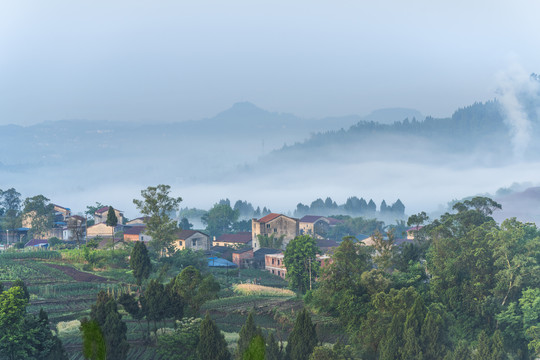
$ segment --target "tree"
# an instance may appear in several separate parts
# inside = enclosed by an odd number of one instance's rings
[[[96,202],[94,206],[90,205],[86,207],[87,211],[86,209],[85,214],[88,219],[89,215],[92,219],[87,221],[87,226],[91,226],[94,225],[95,221],[94,216],[97,211],[98,210],[104,207],[104,205],[99,202]]]
[[[391,207],[390,209],[392,213],[399,215],[403,215],[405,211],[405,207],[403,203],[402,203],[400,199],[398,199]]]
[[[44,237],[53,224],[54,208],[53,204],[49,203],[49,199],[42,195],[38,195],[30,198],[26,198],[23,204],[23,217],[28,221],[30,221],[31,231],[34,236]]]
[[[3,329],[0,333],[0,357],[4,357],[9,359],[26,358],[31,356],[32,352],[31,339],[28,339],[28,334],[25,332],[24,319],[26,312],[26,306],[29,302],[24,295],[23,290],[18,286],[14,286],[8,290],[0,293],[0,329]]]
[[[102,331],[106,346],[107,358],[121,360],[126,359],[129,348],[126,337],[127,333],[127,325],[121,320],[122,316],[119,314],[116,301],[104,291],[100,291],[98,294],[96,304],[91,307],[90,319],[98,323]]]
[[[266,360],[281,360],[281,355],[282,355],[278,344],[272,332],[268,337],[266,351]]]
[[[231,356],[227,348],[227,344],[224,337],[210,317],[207,312],[206,315],[200,326],[200,338],[197,347],[197,353],[199,360],[230,360]]]
[[[188,266],[177,275],[173,280],[172,287],[172,291],[180,296],[188,307],[185,312],[188,313],[197,313],[201,305],[206,301],[216,298],[220,288],[219,283],[216,282],[212,275],[209,275],[203,278],[199,270],[192,266]]]
[[[379,269],[389,272],[392,272],[393,261],[396,251],[394,244],[394,239],[395,237],[393,229],[392,229],[386,233],[386,240],[381,232],[377,231],[372,235],[373,243],[373,247],[376,251],[377,255],[373,261],[378,265]]]
[[[343,326],[350,329],[357,328],[363,318],[366,314],[369,308],[368,281],[362,278],[362,274],[372,268],[371,254],[372,250],[371,248],[355,242],[357,240],[352,237],[345,237],[341,243],[335,250],[329,265],[322,269],[318,287],[314,292],[314,303],[318,308],[330,313],[338,316]]]
[[[276,237],[274,233],[273,233],[269,235],[267,234],[258,234],[257,237],[258,242],[260,247],[277,249],[281,249],[283,244],[284,235],[282,235],[278,237]]]
[[[0,204],[2,208],[3,215],[1,224],[3,228],[9,230],[18,228],[21,224],[20,214],[21,200],[21,194],[17,192],[14,188],[10,188],[10,189],[3,191],[0,190],[1,199]],[[10,239],[5,239],[8,241]]]
[[[165,318],[167,314],[167,310],[169,303],[169,298],[164,286],[159,282],[155,278],[149,282],[144,295],[144,304],[145,310],[144,310],[147,320],[154,322],[154,331],[158,330],[157,329],[157,322],[161,321]]]
[[[291,288],[303,293],[312,288],[312,283],[318,274],[320,265],[316,260],[316,255],[321,251],[316,247],[315,239],[308,235],[302,235],[297,237],[288,243],[284,255],[284,263],[287,269],[286,277]]]
[[[179,223],[179,229],[186,230],[192,229],[193,227],[193,223],[192,225],[186,217],[182,217],[182,218]]]
[[[74,237],[77,243],[77,244],[79,248],[81,244],[81,240],[84,238],[87,224],[85,223],[81,217],[77,216],[73,216],[67,219],[67,228],[72,237]]]
[[[317,336],[315,327],[312,323],[310,315],[305,308],[297,316],[294,327],[288,338],[288,343],[286,347],[286,353],[289,360],[308,360],[317,343]]]
[[[242,327],[239,334],[239,338],[237,344],[236,359],[242,360],[244,353],[249,346],[254,337],[257,335],[257,329],[254,322],[253,316],[253,312],[250,312],[247,317],[246,321]]]
[[[109,206],[107,215],[106,224],[108,226],[112,227],[112,245],[114,249],[115,241],[114,237],[115,227],[116,227],[118,223],[118,219],[112,206]]]
[[[96,360],[106,360],[106,345],[104,337],[100,327],[97,321],[84,318],[81,322],[80,330],[82,334],[83,346],[82,352],[85,359]]]
[[[200,220],[207,226],[206,229],[210,234],[211,236],[215,236],[217,237],[225,233],[229,233],[234,222],[236,222],[239,216],[239,210],[233,210],[228,204],[224,203],[218,203],[213,206]]]
[[[250,343],[248,347],[243,354],[242,360],[265,360],[265,356],[266,350],[265,341],[262,335],[255,335]]]
[[[168,360],[197,360],[197,346],[199,342],[201,318],[189,318],[180,322],[173,333],[164,333],[158,336],[157,349],[158,353]]]
[[[13,282],[11,286],[14,287],[20,287],[20,288],[22,291],[22,293],[27,302],[29,302],[30,298],[30,294],[25,283],[19,278]]]
[[[169,248],[175,237],[175,232],[177,229],[177,224],[170,216],[171,213],[177,211],[182,197],[170,197],[170,186],[161,184],[154,187],[149,187],[141,192],[142,200],[134,199],[133,202],[142,214],[149,217],[146,224],[146,233],[153,238],[150,244],[156,251],[160,251],[163,255],[163,250]]]
[[[130,268],[133,270],[133,274],[137,282],[137,286],[141,286],[143,280],[148,278],[150,274],[152,267],[150,259],[147,248],[143,242],[136,241],[130,255]]]

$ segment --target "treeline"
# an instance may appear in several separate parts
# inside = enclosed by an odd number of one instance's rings
[[[328,196],[324,201],[320,198],[313,201],[309,206],[299,203],[296,208],[294,214],[297,217],[301,217],[308,214],[315,215],[335,215],[339,214],[375,216],[377,210],[377,206],[371,198],[368,203],[364,198],[353,196],[347,199],[345,203],[339,205]],[[379,209],[379,215],[394,215],[398,217],[403,217],[405,212],[405,206],[399,199],[391,205],[387,205],[386,201],[382,200]]]

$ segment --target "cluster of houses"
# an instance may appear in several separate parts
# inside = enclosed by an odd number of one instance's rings
[[[275,275],[285,278],[287,270],[283,262],[284,255],[283,250],[291,240],[300,235],[309,235],[314,237],[321,252],[314,260],[324,267],[330,260],[330,255],[339,244],[335,241],[327,239],[325,235],[335,226],[343,221],[334,218],[321,216],[307,215],[299,219],[276,213],[271,213],[259,219],[252,218],[252,231],[227,234],[212,238],[200,230],[180,230],[175,233],[175,239],[172,244],[176,250],[190,249],[203,251],[208,255],[209,266],[265,269]],[[115,234],[122,233],[124,238],[116,240],[149,242],[153,239],[145,232],[147,218],[143,217],[125,221],[123,211],[114,209],[119,224],[113,227],[106,224],[109,207],[105,206],[97,210],[94,214],[94,224],[86,228],[87,220],[79,215],[71,215],[70,209],[55,205],[55,219],[54,226],[43,238],[56,237],[65,241],[77,241],[81,235],[85,240],[99,238],[106,244]],[[279,249],[260,246],[263,238],[279,239],[282,245]],[[47,246],[47,239],[32,239],[25,246]],[[399,240],[395,243],[400,244],[414,239],[415,228],[411,228],[407,233],[407,238]],[[31,226],[31,216],[26,216],[23,220],[23,227],[20,231],[27,231]],[[367,236],[359,240],[368,245],[374,245],[371,237]]]

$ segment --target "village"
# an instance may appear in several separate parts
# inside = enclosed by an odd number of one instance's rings
[[[233,269],[262,269],[285,280],[287,269],[283,261],[285,248],[290,241],[301,235],[309,235],[315,239],[315,244],[319,251],[315,260],[322,268],[329,262],[334,249],[338,247],[342,239],[329,238],[330,230],[345,221],[332,217],[317,215],[307,215],[297,218],[278,213],[270,213],[260,218],[251,218],[251,231],[232,231],[213,237],[204,229],[181,229],[182,222],[178,220],[178,228],[174,233],[174,241],[171,242],[170,251],[178,251],[186,249],[202,252],[207,259],[209,267]],[[0,245],[0,251],[15,247],[30,249],[45,249],[53,247],[76,247],[90,243],[101,249],[112,248],[139,241],[148,244],[153,239],[146,231],[148,217],[139,217],[128,221],[123,212],[111,206],[102,206],[96,209],[90,217],[72,214],[70,208],[50,203],[54,219],[52,226],[36,231],[32,231],[36,221],[36,212],[32,211],[22,214],[22,227],[15,229],[6,229],[0,238],[4,238],[4,244]],[[398,247],[405,243],[413,243],[415,234],[421,227],[409,227],[400,234],[394,234],[391,245]],[[368,246],[374,246],[373,233],[365,234],[358,233],[349,235],[362,244]],[[115,225],[108,224],[109,212],[114,212]],[[384,240],[389,237],[385,233]],[[29,233],[33,237],[28,239]]]

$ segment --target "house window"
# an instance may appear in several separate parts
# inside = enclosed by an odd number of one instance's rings
[[[277,260],[277,264],[280,265],[280,260]]]
[[[274,233],[277,233],[277,228],[274,228]]]
[[[183,241],[180,240],[179,242],[179,246],[183,246]]]
[[[192,246],[195,247],[197,246],[197,240],[195,239],[193,240],[192,241]]]
[[[278,276],[281,276],[281,274],[279,270],[278,272]]]
[[[272,270],[272,274],[275,274],[274,270]]]
[[[270,228],[270,224],[268,224],[266,226],[268,230]]]
[[[274,259],[272,259],[272,264],[274,264]]]

